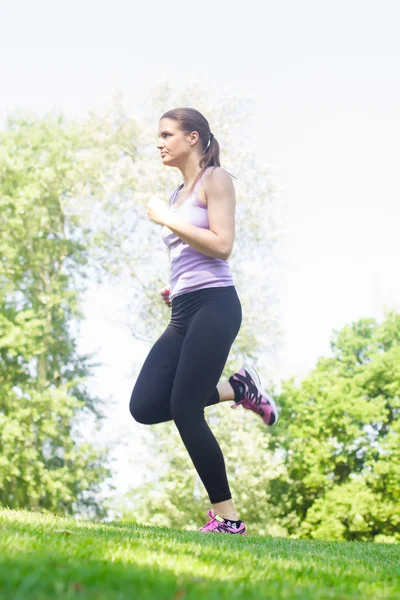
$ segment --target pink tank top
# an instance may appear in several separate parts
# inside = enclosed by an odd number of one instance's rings
[[[162,227],[161,234],[163,241],[170,250],[170,299],[187,292],[207,288],[233,286],[234,282],[230,270],[228,261],[206,255],[196,250],[178,237],[175,233],[165,226]],[[209,166],[202,174],[193,191],[179,207],[174,210],[173,205],[181,185],[174,191],[169,202],[170,210],[177,219],[205,229],[209,229],[208,210],[197,198],[197,193],[205,173]]]

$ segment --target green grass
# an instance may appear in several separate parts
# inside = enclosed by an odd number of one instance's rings
[[[118,523],[95,523],[26,512],[0,509],[0,598],[8,600],[65,600],[69,599],[90,600],[154,599],[158,600],[233,599],[337,600],[354,599],[367,600],[400,599],[400,544],[384,544],[295,540],[256,536],[235,536],[184,531],[162,527],[150,527]]]

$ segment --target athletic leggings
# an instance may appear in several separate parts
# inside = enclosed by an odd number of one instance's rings
[[[130,412],[137,422],[149,425],[174,420],[183,442],[207,491],[212,505],[232,498],[227,478],[224,459],[220,446],[205,420],[204,407],[219,403],[218,384],[228,357],[231,346],[239,331],[242,320],[241,304],[235,286],[205,288],[176,296],[172,301],[172,316],[167,328],[155,343],[145,361],[134,387],[130,401]]]

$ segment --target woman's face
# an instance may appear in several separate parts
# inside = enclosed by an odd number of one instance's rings
[[[185,136],[183,132],[179,130],[177,121],[171,119],[165,118],[160,120],[158,136],[159,140],[157,147],[160,151],[161,159],[163,163],[172,166],[177,166],[185,162],[187,157],[193,149],[193,143],[198,137],[198,133],[194,132]]]

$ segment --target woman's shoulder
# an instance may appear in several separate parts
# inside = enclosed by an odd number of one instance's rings
[[[228,174],[228,171],[224,168],[220,166],[213,165],[209,165],[205,170],[207,174],[214,173],[224,173]]]
[[[206,169],[203,180],[206,185],[213,185],[222,186],[226,185],[233,186],[232,176],[227,170],[220,166],[211,166]]]

